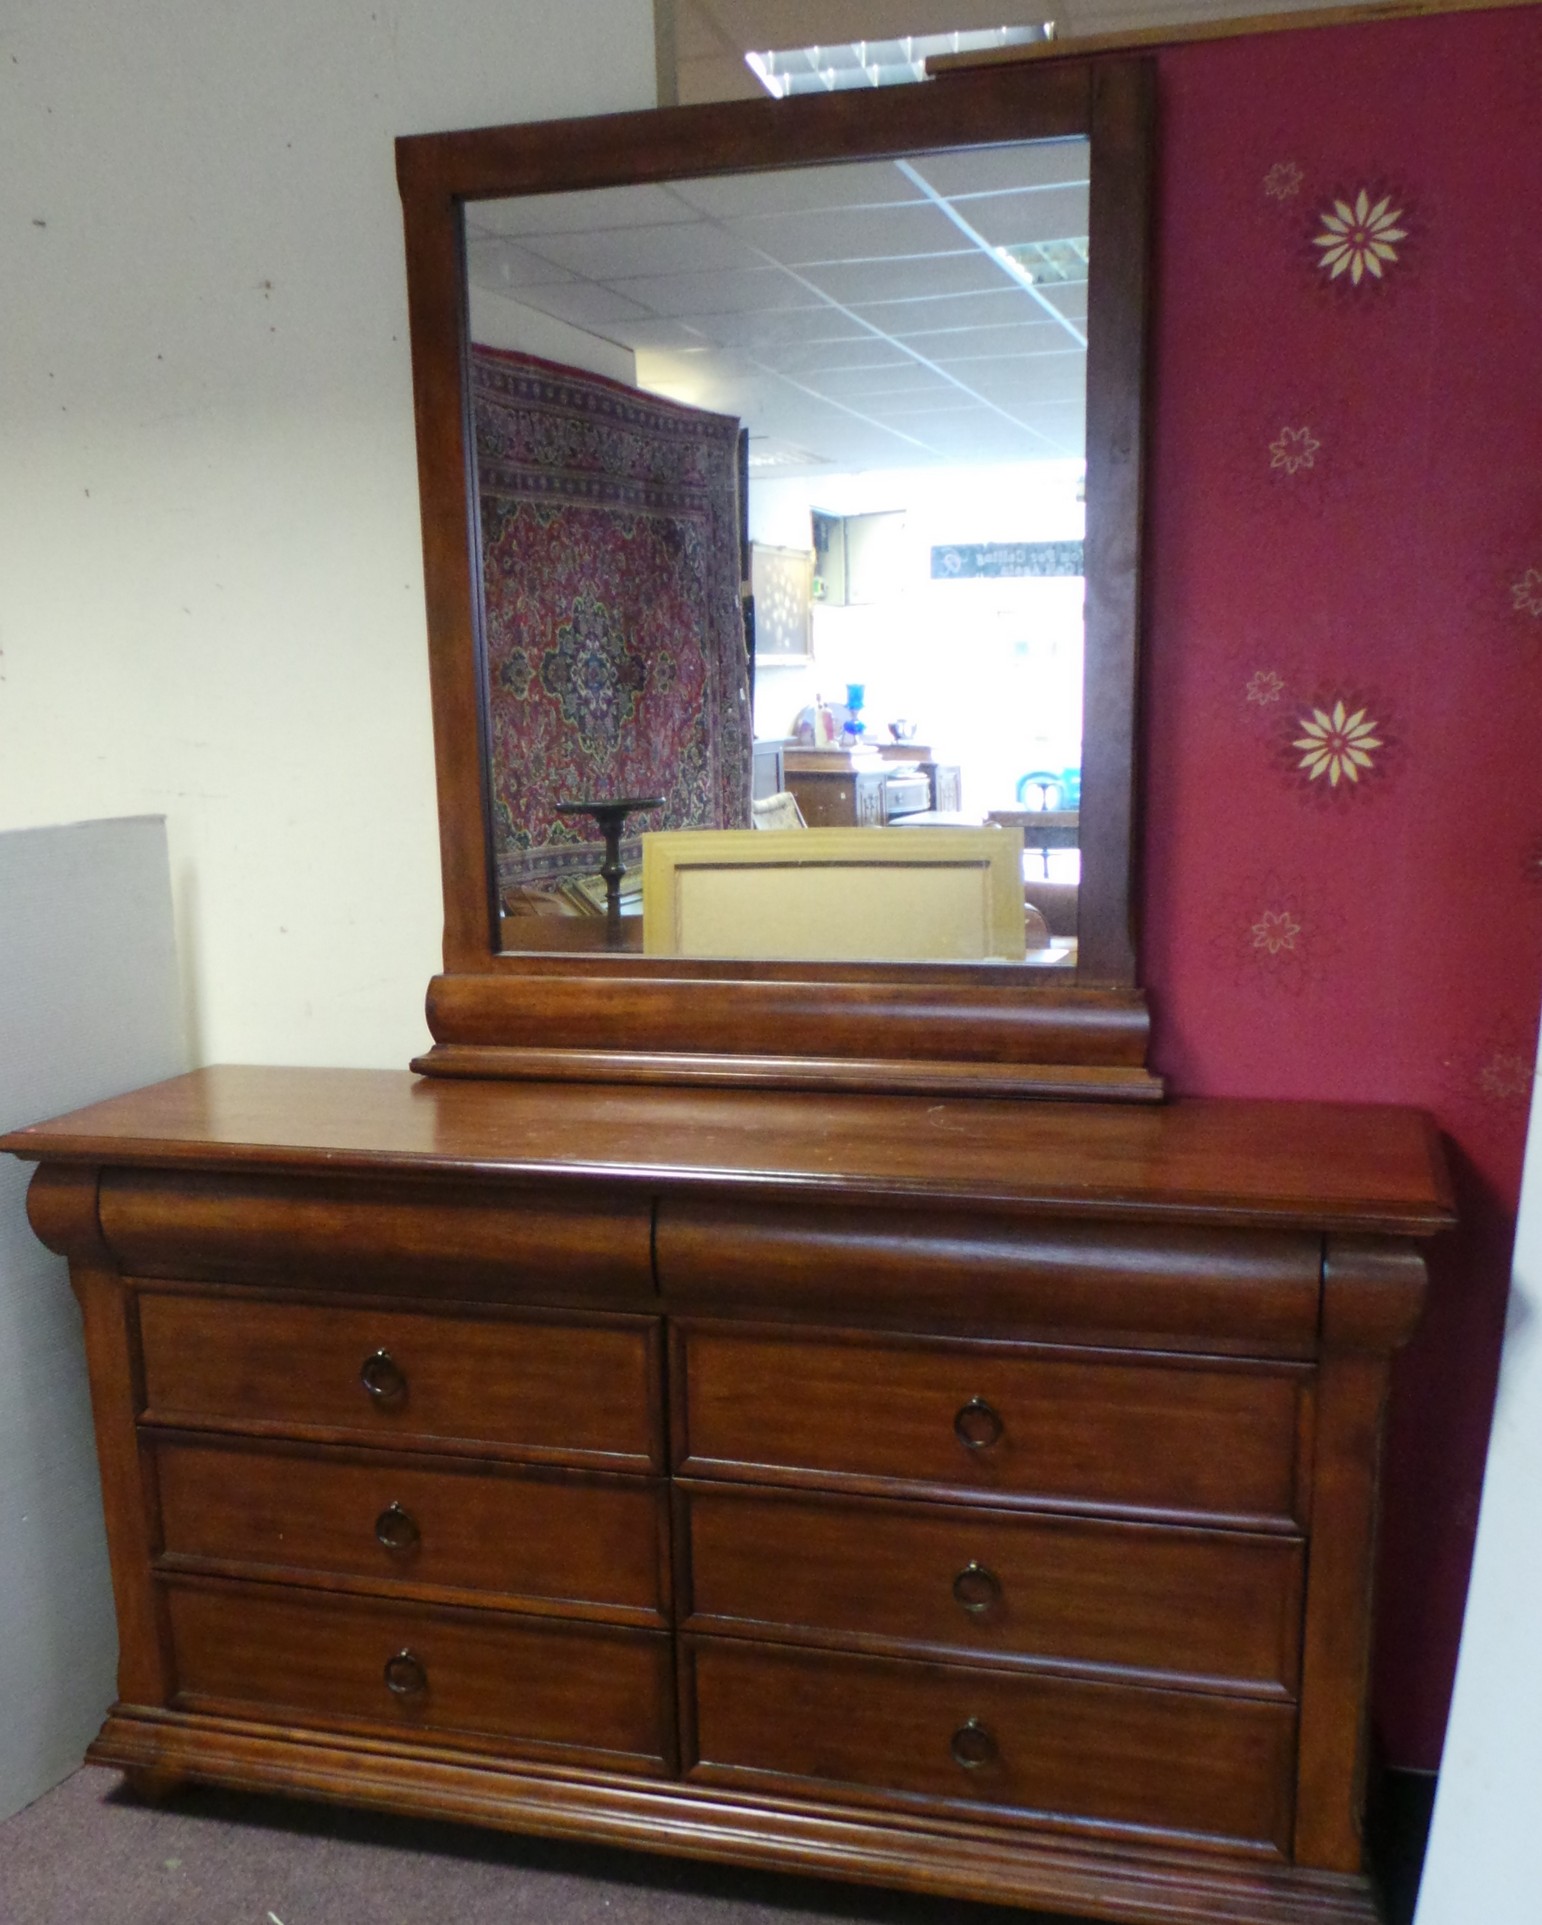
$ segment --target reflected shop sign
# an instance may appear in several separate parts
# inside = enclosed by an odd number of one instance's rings
[[[931,550],[931,578],[940,580],[1015,577],[1080,576],[1084,573],[1082,541],[1052,542],[987,543],[934,546]]]

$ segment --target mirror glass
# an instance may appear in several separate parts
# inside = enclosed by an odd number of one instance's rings
[[[490,805],[504,950],[614,949],[713,958],[1014,961],[1039,970],[1074,967],[1082,720],[1083,524],[1089,143],[1064,140],[487,201],[464,207],[482,585]]]

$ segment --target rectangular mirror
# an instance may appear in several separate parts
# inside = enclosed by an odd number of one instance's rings
[[[894,88],[419,137],[397,144],[407,232],[446,902],[446,969],[429,994],[433,1068],[563,1074],[809,1075],[808,1063],[971,1062],[970,1078],[1033,1086],[1041,1063],[1084,1061],[1149,1089],[1130,911],[1144,338],[1150,163],[1150,71],[1142,61],[1061,61]],[[1022,878],[1022,913],[982,944],[941,926],[931,898],[902,940],[908,902],[879,895],[918,887],[919,859],[863,861],[864,916],[837,915],[838,876],[802,891],[820,910],[758,938],[708,917],[689,940],[645,903],[650,836],[780,837],[778,857],[735,859],[735,888],[819,862],[827,829],[904,837],[991,836],[990,873]]]
[[[1090,142],[1083,138],[476,202],[464,215],[496,875],[504,949],[655,948],[640,866],[644,836],[658,831],[889,827],[995,830],[1018,850],[1025,909],[1005,960],[1074,967],[1082,723],[1085,418]],[[892,958],[894,937],[868,947],[836,890],[796,941],[769,932],[760,953],[792,959]],[[581,801],[658,797],[622,823],[617,914],[606,920],[605,841]],[[945,931],[898,952],[917,960],[955,959],[969,948]],[[916,871],[896,866],[894,918],[903,921]],[[666,953],[746,956],[745,941],[719,942]]]

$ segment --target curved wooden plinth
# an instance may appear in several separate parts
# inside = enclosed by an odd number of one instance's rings
[[[1230,1860],[1218,1854],[1081,1842],[1014,1828],[795,1801],[737,1799],[717,1791],[475,1758],[445,1749],[287,1731],[240,1721],[117,1706],[89,1751],[87,1759],[161,1784],[180,1778],[249,1791],[304,1795],[416,1817],[453,1819],[504,1830],[594,1842],[1034,1909],[1155,1925],[1379,1925],[1369,1879]]]

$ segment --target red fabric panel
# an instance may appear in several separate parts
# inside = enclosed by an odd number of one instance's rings
[[[1148,556],[1146,852],[1143,967],[1156,1015],[1156,1065],[1180,1092],[1405,1102],[1430,1108],[1453,1143],[1464,1224],[1435,1251],[1431,1313],[1398,1371],[1388,1465],[1376,1713],[1392,1763],[1425,1768],[1437,1763],[1453,1673],[1502,1330],[1542,975],[1542,14],[1530,9],[1291,33],[1175,48],[1160,55],[1161,169]]]

